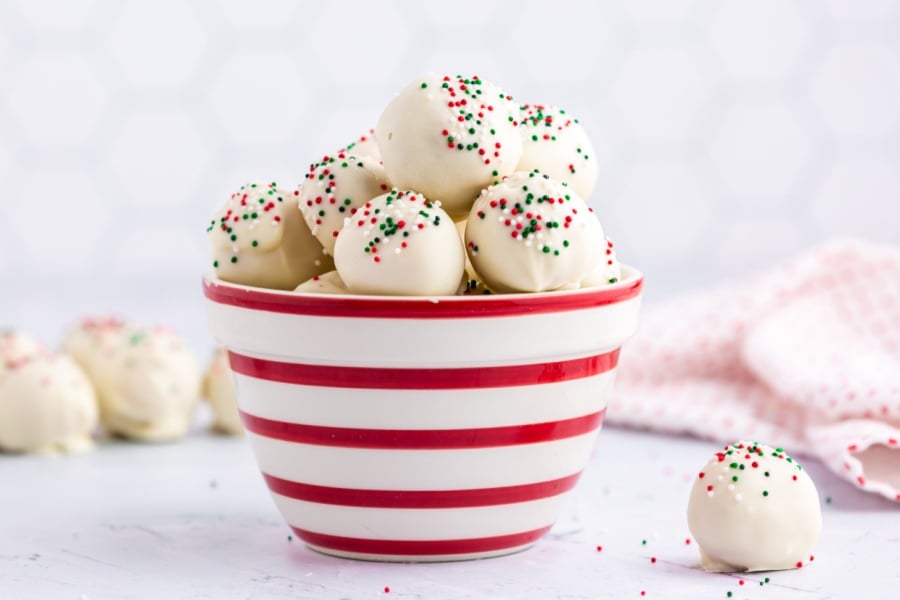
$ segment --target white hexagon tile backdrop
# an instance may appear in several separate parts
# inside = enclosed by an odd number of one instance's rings
[[[900,244],[900,2],[893,0],[798,2],[783,1],[641,0],[607,2],[458,0],[453,3],[402,1],[297,2],[290,0],[0,0],[0,323],[34,331],[52,345],[81,314],[111,311],[176,326],[200,348],[209,345],[200,294],[200,275],[208,268],[204,225],[215,206],[250,177],[297,184],[313,159],[342,145],[372,126],[391,95],[409,80],[426,71],[475,73],[494,81],[521,100],[560,104],[578,115],[593,138],[601,164],[600,181],[591,201],[625,261],[639,266],[648,274],[648,300],[746,273],[826,239],[848,235]]]

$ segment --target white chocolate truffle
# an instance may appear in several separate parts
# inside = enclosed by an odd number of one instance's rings
[[[698,475],[691,491],[688,508],[688,526],[700,548],[701,564],[705,570],[731,572],[777,570],[799,568],[813,560],[813,549],[821,533],[822,519],[818,495],[814,484],[803,468],[780,448],[772,448],[753,442],[738,442],[715,454]]]
[[[252,183],[244,186],[230,197],[212,221],[207,231],[210,238],[215,273],[222,280],[240,284],[269,288],[289,290],[313,276],[333,269],[333,262],[323,251],[321,243],[312,235],[298,207],[299,190],[291,192],[278,188],[275,183]]]
[[[232,372],[230,368],[227,352],[220,348],[214,354],[210,365],[204,378],[203,389],[203,394],[209,402],[214,415],[213,428],[218,431],[230,435],[242,435],[244,431],[239,412]]]
[[[194,359],[185,342],[171,331],[160,328],[149,329],[136,327],[112,320],[88,320],[66,337],[63,346],[84,369],[95,387],[99,401],[101,423],[109,433],[132,439],[155,442],[177,440],[186,434],[201,392],[201,375]]]
[[[563,184],[535,171],[529,173],[519,172],[486,189],[475,202],[466,227],[466,249],[474,269],[489,288],[501,293],[516,292],[538,292],[556,290],[578,283],[587,276],[594,266],[595,244],[592,238],[596,231],[594,218],[585,202]]]
[[[341,278],[352,292],[362,294],[426,296],[455,295],[464,273],[464,248],[452,220],[439,206],[417,192],[394,190],[372,200],[359,209],[340,232],[335,248],[335,262]]]
[[[516,170],[529,172],[536,169],[556,180],[564,182],[583,199],[587,201],[594,189],[598,174],[598,167],[593,147],[586,132],[579,122],[564,110],[556,107],[526,104],[519,107],[519,129],[523,143],[523,154]]]
[[[594,287],[616,283],[622,279],[621,266],[617,258],[613,243],[604,234],[601,226],[595,215],[594,222],[596,231],[592,234],[591,241],[594,246],[594,256],[592,260],[593,265],[588,276],[581,281],[579,287]]]
[[[522,154],[522,141],[515,122],[517,108],[509,97],[495,86],[476,77],[471,78],[429,75],[411,82],[388,104],[376,127],[376,138],[388,179],[396,188],[416,190],[434,201],[440,201],[443,209],[454,218],[464,218],[482,189],[516,169]]]
[[[337,271],[331,271],[322,275],[316,276],[298,286],[294,291],[300,293],[349,295],[351,293],[341,278]]]
[[[17,361],[0,370],[0,448],[7,451],[29,453],[67,453],[87,451],[93,448],[92,433],[97,424],[98,412],[96,395],[86,375],[68,356],[40,353]]]
[[[370,129],[367,133],[359,137],[344,148],[348,154],[359,158],[366,157],[371,159],[381,164],[382,160],[375,138],[375,129]]]
[[[29,336],[10,330],[0,331],[0,370],[37,355],[44,354],[46,351],[41,345]]]
[[[299,200],[299,208],[310,230],[322,245],[327,255],[333,255],[334,244],[339,231],[343,227],[345,218],[352,216],[361,205],[375,197],[384,193],[390,189],[382,165],[370,157],[357,157],[346,150],[340,150],[334,155],[324,156],[319,162],[312,164],[300,191]]]

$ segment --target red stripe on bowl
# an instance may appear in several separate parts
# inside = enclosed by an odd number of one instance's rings
[[[548,526],[536,530],[500,536],[449,540],[388,540],[357,538],[330,535],[292,527],[297,536],[308,544],[325,549],[344,552],[388,556],[434,556],[471,554],[489,552],[529,545],[547,533],[552,526]]]
[[[433,298],[352,296],[317,294],[300,294],[238,285],[204,277],[203,285],[205,297],[214,302],[246,309],[298,315],[340,317],[405,319],[459,319],[506,316],[541,313],[552,313],[591,308],[618,303],[640,295],[644,279],[639,276],[608,286],[568,291],[528,294],[512,294],[466,297],[449,296]]]
[[[400,449],[429,450],[468,449],[529,444],[554,441],[582,435],[596,430],[601,426],[605,410],[598,412],[565,420],[498,427],[462,429],[419,430],[365,429],[320,426],[271,420],[241,412],[241,417],[247,430],[257,435],[288,442],[313,445],[358,448],[395,450]]]
[[[580,476],[580,472],[569,476],[549,481],[501,487],[457,490],[387,490],[353,489],[321,486],[287,480],[263,473],[265,481],[272,492],[292,499],[331,505],[392,509],[445,509],[502,505],[532,501],[557,496],[574,488]]]
[[[332,366],[281,362],[246,356],[229,351],[231,369],[240,374],[259,379],[284,383],[337,388],[370,389],[400,389],[419,390],[511,387],[560,382],[593,376],[612,370],[618,364],[619,348],[599,355],[561,361],[535,364],[488,367],[475,367],[436,369],[402,369]]]

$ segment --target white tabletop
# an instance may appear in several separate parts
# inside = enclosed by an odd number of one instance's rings
[[[697,544],[687,544],[686,503],[692,476],[715,448],[711,443],[606,428],[565,515],[550,536],[525,552],[502,558],[446,564],[384,564],[349,561],[316,554],[291,537],[271,501],[244,440],[207,434],[201,424],[183,443],[161,446],[108,442],[89,455],[60,458],[0,456],[0,599],[10,599],[311,598],[566,598],[648,598],[723,598],[798,599],[833,598],[900,598],[900,518],[896,505],[852,489],[809,460],[806,465],[818,486],[824,508],[824,532],[813,564],[804,569],[743,577],[706,573],[697,568]]]

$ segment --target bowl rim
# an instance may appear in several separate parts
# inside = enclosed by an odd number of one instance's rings
[[[203,277],[204,296],[211,302],[246,309],[294,315],[333,317],[441,319],[492,317],[564,312],[598,307],[623,302],[640,296],[643,286],[643,274],[634,268],[622,264],[623,279],[616,283],[602,286],[550,292],[499,294],[467,296],[386,296],[304,293],[255,287],[223,281],[211,273]]]

